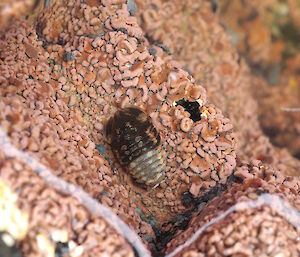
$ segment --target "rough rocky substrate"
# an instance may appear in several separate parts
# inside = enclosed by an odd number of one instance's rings
[[[232,132],[233,127],[217,108],[206,100],[206,93],[202,86],[195,84],[194,79],[186,72],[180,69],[178,64],[159,46],[150,45],[137,24],[135,18],[130,16],[124,1],[102,1],[101,5],[96,1],[89,0],[84,3],[78,1],[58,2],[46,9],[37,21],[36,26],[32,26],[23,20],[17,21],[1,36],[0,75],[1,87],[0,118],[1,128],[15,147],[30,154],[34,159],[49,167],[56,176],[83,189],[100,202],[109,207],[144,239],[144,242],[154,251],[160,251],[176,231],[187,227],[190,216],[197,210],[199,203],[202,207],[209,201],[226,189],[235,179],[233,172],[236,165],[235,142]],[[164,142],[163,146],[167,153],[167,178],[155,188],[144,188],[134,183],[114,158],[103,137],[103,127],[107,119],[119,108],[133,104],[140,107],[147,112],[152,119],[154,125],[161,134]],[[30,240],[21,241],[20,246],[27,256],[39,255],[38,248],[25,247],[39,242],[55,244],[51,238],[51,231],[45,222],[41,240],[36,229],[29,230]],[[11,177],[6,177],[7,172],[1,172],[1,179],[11,188],[14,175],[20,174],[20,169],[10,168]],[[184,98],[200,107],[197,119],[193,119],[194,114],[184,103]],[[76,227],[73,222],[67,234],[73,240]],[[22,195],[19,199],[21,211],[23,201],[30,205]],[[3,158],[3,166],[9,165],[9,160]],[[30,219],[35,223],[35,216],[29,215]],[[124,246],[124,252],[132,250]],[[61,199],[58,192],[55,200]],[[84,245],[84,241],[74,241]],[[110,239],[109,231],[106,235]]]
[[[104,218],[91,214],[84,205],[85,204],[72,196],[56,190],[52,186],[48,184],[27,164],[17,158],[5,158],[3,152],[0,152],[0,187],[1,197],[0,201],[1,205],[0,211],[1,223],[0,228],[4,235],[9,238],[10,246],[17,244],[22,256],[118,256],[135,256],[134,247],[128,243],[123,235],[117,232]]]
[[[172,241],[168,244],[167,249],[168,256],[182,256],[186,257],[199,256],[267,256],[299,256],[300,246],[299,238],[300,232],[300,221],[299,216],[300,198],[299,196],[300,184],[298,179],[285,177],[280,173],[275,171],[268,167],[261,166],[260,161],[256,161],[248,165],[243,165],[236,169],[235,175],[242,179],[241,184],[234,184],[220,196],[211,201],[200,214],[195,214],[191,220],[188,228],[184,231],[178,233]]]
[[[252,81],[253,78],[248,67],[231,44],[231,39],[225,32],[213,10],[213,5],[208,1],[169,1],[153,0],[141,1],[137,0],[137,15],[139,22],[148,40],[172,53],[184,69],[190,72],[198,83],[202,84],[207,91],[208,99],[217,106],[232,123],[235,129],[237,141],[237,151],[238,159],[247,161],[258,159],[277,168],[290,175],[299,176],[300,172],[300,162],[290,154],[287,150],[274,147],[267,136],[263,133],[258,120],[258,106],[251,93],[260,89],[262,85],[255,87],[256,81]],[[288,146],[288,142],[282,142],[282,144]],[[292,127],[297,129],[296,122]],[[278,102],[274,102],[275,107]],[[262,115],[262,119],[267,117]]]

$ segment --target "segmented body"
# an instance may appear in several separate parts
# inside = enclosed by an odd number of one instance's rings
[[[127,107],[116,112],[109,120],[106,125],[106,137],[110,144],[113,152],[115,156],[123,167],[130,173],[134,180],[138,183],[144,184],[148,186],[157,184],[164,176],[165,172],[164,171],[166,164],[165,157],[165,153],[161,145],[161,139],[159,134],[151,122],[147,114],[137,107]]]

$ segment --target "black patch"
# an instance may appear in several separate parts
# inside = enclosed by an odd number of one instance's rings
[[[169,55],[173,54],[172,53],[171,49],[166,45],[162,44],[158,44],[157,46],[159,47],[165,52]]]
[[[191,193],[189,191],[185,191],[182,195],[181,199],[182,203],[185,207],[189,206],[193,201],[193,197]]]
[[[67,43],[63,38],[59,38],[57,44],[62,45],[60,46],[65,46]]]
[[[31,59],[29,55],[28,55],[26,51],[25,54],[29,59]]]
[[[277,136],[280,132],[280,130],[276,127],[264,127],[263,130],[266,135],[271,138],[273,138]]]
[[[232,174],[228,179],[226,184],[217,186],[212,188],[208,191],[204,193],[201,197],[193,198],[192,202],[192,208],[189,210],[171,219],[167,222],[162,225],[162,229],[171,225],[172,226],[170,230],[166,231],[158,229],[152,226],[157,239],[155,244],[156,248],[151,250],[154,257],[159,257],[166,256],[163,254],[163,250],[166,246],[174,237],[174,236],[178,230],[184,231],[188,226],[191,219],[194,213],[200,213],[205,207],[208,203],[216,197],[221,195],[221,193],[225,191],[232,183],[234,183],[236,177]]]
[[[159,230],[157,228],[153,227],[154,232],[156,236],[157,240],[155,244],[156,248],[152,250],[152,255],[156,257],[166,256],[162,254],[163,250],[166,246],[174,237],[174,236],[178,230],[182,230],[183,231],[188,227],[190,220],[192,217],[192,211],[188,211],[171,219],[170,221],[163,224],[162,227],[163,228],[170,226],[171,223],[172,227],[169,231]]]
[[[259,189],[258,189],[254,192],[259,195],[259,196],[265,193],[268,193],[266,191]]]
[[[127,35],[128,35],[128,30],[125,28],[121,28],[117,30],[119,31]]]
[[[201,113],[199,107],[200,109],[200,105],[199,103],[195,101],[196,102],[191,102],[184,99],[182,99],[176,102],[176,106],[180,105],[181,106],[185,109],[184,110],[190,113],[190,117],[194,122],[202,120],[201,119]]]
[[[211,6],[212,11],[215,13],[217,12],[219,5],[219,4],[218,0],[210,0]]]
[[[55,257],[62,257],[66,256],[69,252],[69,248],[68,243],[64,243],[58,242],[57,244],[56,242],[55,253]]]

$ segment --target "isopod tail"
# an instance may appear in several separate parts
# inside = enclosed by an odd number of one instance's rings
[[[148,186],[155,185],[153,184],[157,183],[164,177],[166,164],[164,151],[161,146],[158,146],[158,147],[147,152],[140,156],[132,162],[129,165],[129,171],[135,181],[138,183],[146,184]]]

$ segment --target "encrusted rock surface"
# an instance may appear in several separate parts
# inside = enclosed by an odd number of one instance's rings
[[[243,166],[236,169],[236,161],[261,157],[258,149],[263,148],[262,154],[275,154],[269,162],[288,173],[297,172],[298,162],[285,153],[285,160],[262,134],[254,114],[252,120],[244,121],[252,116],[246,105],[256,106],[253,99],[247,100],[249,75],[247,67],[230,45],[226,35],[219,25],[208,3],[187,1],[187,11],[182,13],[182,2],[164,1],[164,12],[160,13],[154,5],[147,2],[118,0],[54,1],[31,23],[21,18],[8,25],[0,36],[0,180],[6,190],[10,190],[21,216],[25,217],[25,228],[22,237],[14,237],[24,256],[61,255],[82,256],[133,256],[138,254],[128,235],[114,230],[105,217],[100,217],[85,205],[84,199],[92,199],[110,208],[139,235],[154,255],[164,252],[166,244],[172,239],[167,251],[180,244],[180,231],[186,229],[187,234],[203,224],[200,218],[209,212],[205,222],[217,215],[217,211],[210,213],[210,206],[215,206],[212,199],[221,194],[219,201],[228,199],[231,205],[248,197],[240,198],[243,188],[248,192],[255,191],[256,185],[243,186],[242,182],[248,173]],[[133,105],[138,106],[149,115],[162,140],[167,162],[165,179],[153,187],[142,187],[134,182],[115,158],[104,136],[104,126],[117,109]],[[178,13],[178,18],[194,17],[203,27],[198,39],[187,33],[191,48],[187,48],[185,40],[170,37],[169,46],[178,40],[174,61],[167,47],[157,44],[155,37],[159,30],[169,36],[174,34],[179,24],[174,13]],[[282,197],[288,203],[299,209],[299,199],[286,192]],[[272,222],[278,216],[265,207],[255,212],[261,219],[267,211]],[[284,228],[300,233],[284,215],[281,220]],[[288,190],[299,193],[299,180],[288,185]],[[286,244],[281,249],[292,254],[300,250]],[[48,168],[49,174],[31,166],[37,163]],[[251,171],[254,177],[261,176],[261,168],[255,166]],[[261,189],[274,194],[266,182],[261,182]],[[82,198],[75,193],[83,189],[91,198]],[[156,14],[156,10],[159,15],[157,23],[146,19]],[[247,221],[252,209],[240,216]],[[259,144],[255,132],[268,145]],[[237,194],[230,199],[229,193],[236,188]],[[138,24],[135,14],[142,20],[142,29]],[[251,144],[244,139],[251,132]],[[263,245],[257,248],[264,254],[265,249]],[[233,134],[233,123],[236,127],[237,137]],[[196,81],[186,70],[182,66],[195,75]],[[165,33],[163,28],[176,29]],[[8,228],[1,229],[12,236]],[[209,100],[204,88],[202,82],[208,90]],[[67,183],[67,189],[59,185]],[[177,33],[184,39],[186,34]],[[167,23],[163,27],[161,18]],[[224,108],[225,118],[220,109]],[[216,48],[208,47],[212,43]]]
[[[89,213],[79,200],[74,197],[61,193],[50,186],[37,174],[30,167],[19,160],[14,158],[5,158],[0,152],[0,182],[1,200],[7,200],[1,206],[0,212],[1,220],[5,219],[6,227],[5,231],[11,236],[13,241],[20,242],[19,248],[24,256],[63,256],[61,250],[70,256],[134,256],[134,251],[122,235],[118,233],[103,219]],[[11,208],[12,212],[8,213]]]
[[[151,240],[155,238],[152,228],[142,218],[159,230],[168,231],[170,226],[162,227],[163,223],[167,222],[193,207],[182,202],[183,193],[189,192],[194,198],[199,197],[213,188],[225,185],[235,166],[234,140],[232,134],[232,126],[219,110],[212,105],[206,103],[206,92],[200,85],[196,85],[188,73],[176,67],[176,62],[157,48],[155,58],[149,52],[149,46],[136,22],[135,18],[129,16],[125,5],[119,3],[95,7],[95,3],[89,1],[85,4],[73,1],[68,3],[56,3],[46,9],[44,14],[38,19],[36,26],[39,40],[33,28],[23,21],[16,21],[2,37],[1,48],[1,82],[3,90],[1,92],[1,127],[18,149],[29,152],[52,169],[54,173],[69,182],[80,186],[92,196],[110,207],[142,236]],[[111,153],[110,146],[104,141],[103,130],[106,121],[117,109],[128,105],[136,105],[145,110],[163,139],[163,146],[167,154],[166,179],[155,188],[142,188],[132,182],[129,175],[124,172]],[[190,113],[175,102],[184,98],[200,105],[201,120],[193,122],[189,117]],[[105,152],[99,153],[95,145],[105,147]],[[71,17],[70,12],[75,26],[68,25]]]
[[[280,173],[275,171],[270,168],[262,166],[258,160],[249,165],[243,165],[236,169],[235,175],[242,179],[241,184],[234,184],[220,196],[211,201],[200,214],[194,215],[190,222],[189,227],[183,232],[178,233],[172,241],[168,244],[167,249],[168,256],[185,256],[183,257],[201,256],[299,256],[300,246],[299,238],[300,230],[299,208],[300,206],[300,185],[299,180],[291,177],[285,177]],[[175,253],[175,247],[179,247]]]
[[[162,45],[174,54],[175,58],[180,62],[182,67],[191,73],[197,82],[201,83],[207,91],[208,99],[221,109],[225,116],[229,117],[235,129],[237,140],[237,150],[239,159],[249,161],[253,159],[259,159],[266,163],[274,165],[287,174],[291,174],[296,175],[300,174],[300,162],[294,158],[285,150],[276,148],[270,143],[269,138],[265,136],[258,121],[258,111],[257,104],[251,95],[252,79],[248,67],[231,44],[230,37],[226,34],[217,17],[213,12],[211,3],[208,1],[170,1],[149,0],[145,1],[137,1],[139,13],[138,14],[139,22],[149,40],[155,44]]]

